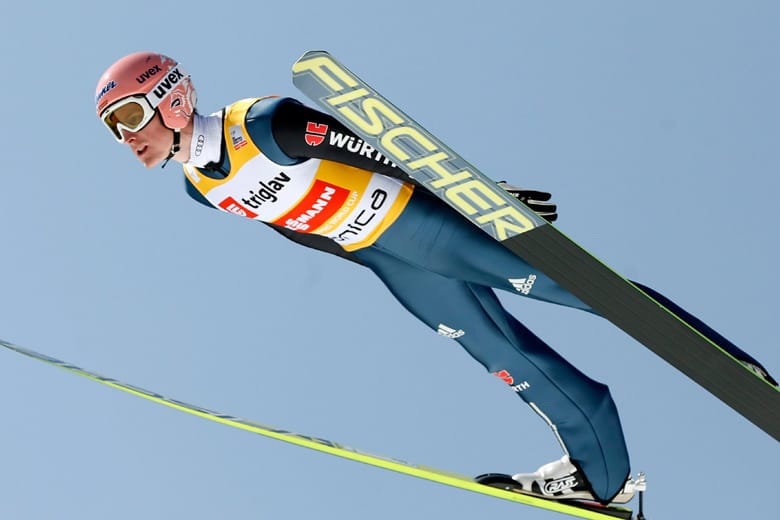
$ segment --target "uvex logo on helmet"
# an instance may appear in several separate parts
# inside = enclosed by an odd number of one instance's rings
[[[136,81],[140,84],[143,84],[146,80],[155,75],[163,72],[159,64],[154,66],[148,69],[140,75],[136,77]]]
[[[167,76],[156,85],[153,91],[154,95],[158,101],[162,100],[166,95],[172,91],[179,82],[181,80],[185,79],[185,75],[181,72],[179,66],[167,74]]]

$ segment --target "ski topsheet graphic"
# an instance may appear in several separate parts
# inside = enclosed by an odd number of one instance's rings
[[[510,250],[540,270],[616,325],[776,439],[780,441],[780,391],[746,368],[718,345],[697,331],[694,327],[593,256],[499,187],[495,183],[346,68],[325,51],[309,51],[293,65],[293,83],[324,110],[337,118],[370,145],[392,160],[408,174]]]
[[[425,186],[497,240],[502,241],[544,225],[546,221],[506,192],[496,187],[494,183],[461,157],[381,96],[324,51],[310,51],[293,65],[293,83],[304,93],[340,120],[362,138],[396,163],[413,178]]]
[[[172,398],[83,369],[66,362],[19,346],[0,339],[0,346],[45,363],[59,367],[78,375],[114,388],[177,410],[229,426],[336,456],[474,492],[586,519],[599,520],[619,518],[629,519],[633,516],[631,510],[623,507],[606,507],[595,505],[557,502],[475,482],[472,478],[454,473],[415,464],[392,458],[375,455],[347,446],[321,438],[295,433],[186,403]]]

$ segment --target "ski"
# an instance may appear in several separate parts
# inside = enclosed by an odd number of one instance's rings
[[[495,487],[492,482],[482,483],[463,475],[434,468],[410,463],[398,459],[371,454],[342,444],[317,437],[296,433],[187,403],[84,369],[72,364],[0,339],[0,346],[38,361],[64,369],[79,376],[177,410],[232,427],[332,455],[453,487],[560,513],[580,518],[595,520],[614,520],[613,509],[620,511],[623,519],[631,519],[631,510],[623,508],[611,508],[593,509],[589,506],[570,502],[560,502],[519,493],[505,487]]]
[[[501,189],[494,182],[367,84],[325,51],[308,51],[292,67],[294,85],[326,112],[332,114],[371,146],[392,160],[410,176],[510,250],[557,282],[592,308],[774,438],[780,441],[780,390],[749,370],[719,346],[701,334],[687,322],[619,274]]]

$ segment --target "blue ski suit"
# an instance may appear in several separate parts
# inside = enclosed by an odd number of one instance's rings
[[[503,308],[493,289],[500,289],[530,298],[593,312],[588,306],[484,233],[420,186],[379,153],[331,117],[306,107],[290,97],[242,100],[211,116],[196,115],[190,163],[184,165],[187,191],[195,200],[214,208],[262,221],[294,241],[356,261],[372,270],[404,307],[435,331],[456,341],[492,374],[502,379],[549,424],[573,463],[584,473],[595,496],[606,503],[620,491],[629,474],[629,459],[616,406],[607,387],[579,371]],[[696,319],[702,333],[717,338],[737,359],[753,359]],[[657,292],[642,286],[662,303],[689,318],[694,318]]]

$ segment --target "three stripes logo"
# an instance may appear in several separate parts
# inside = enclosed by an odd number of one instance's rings
[[[441,335],[451,339],[455,339],[462,336],[466,333],[461,329],[456,330],[443,324],[439,324],[437,332]]]
[[[513,278],[507,279],[517,291],[527,296],[530,293],[537,278],[538,277],[532,274],[525,278]]]

